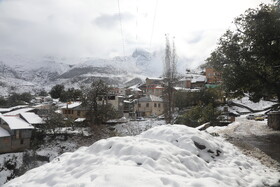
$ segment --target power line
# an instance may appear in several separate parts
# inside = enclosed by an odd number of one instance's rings
[[[119,0],[118,0],[118,4],[119,16],[120,26],[122,39],[123,53],[124,57],[125,55],[125,42],[124,37],[122,24],[121,13]]]
[[[151,50],[151,46],[153,38],[154,28],[156,17],[157,12],[158,0],[156,0],[155,10],[154,11],[154,15],[152,27],[152,31],[150,41],[150,52]]]

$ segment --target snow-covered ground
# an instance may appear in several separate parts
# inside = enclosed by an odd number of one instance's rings
[[[124,123],[118,124],[114,127],[117,136],[126,136],[137,135],[151,128],[156,126],[165,125],[166,123],[164,120],[148,119],[144,121],[129,121],[128,123]]]
[[[18,169],[22,166],[23,160],[23,153],[9,153],[5,154],[0,154],[0,186],[4,184],[6,182],[7,178],[11,177],[13,175],[13,171],[14,169]]]
[[[240,148],[241,151],[247,155],[252,156],[256,158],[269,167],[273,167],[278,169],[280,172],[280,149],[279,145],[280,141],[280,131],[272,130],[274,129],[269,128],[267,124],[267,120],[261,121],[250,120],[246,119],[246,114],[236,118],[236,121],[232,123],[227,126],[221,127],[210,127],[205,130],[209,133],[215,133],[226,138],[228,140],[235,145]],[[256,114],[260,114],[264,112],[262,112]]]
[[[247,120],[246,117],[248,115],[240,115],[242,116],[236,118],[236,121],[232,123],[227,126],[219,127],[220,126],[210,127],[205,130],[210,133],[218,133],[223,136],[251,136],[249,135],[259,136],[278,133],[279,135],[280,133],[280,132],[272,129],[268,127],[267,122],[267,118],[263,121]],[[259,112],[261,113],[255,113],[255,115],[261,114],[264,112]]]
[[[254,110],[264,110],[269,107],[274,106],[272,105],[277,104],[277,102],[276,102],[261,100],[259,102],[255,103],[249,100],[249,97],[244,97],[240,99],[233,99],[232,101],[239,104],[244,105]]]
[[[97,132],[94,128],[92,132],[91,129],[87,127],[75,127],[74,129],[70,127],[58,128],[56,129],[57,137],[52,137],[53,133],[50,132],[48,136],[44,139],[44,143],[35,150],[27,150],[26,152],[18,153],[0,154],[0,187],[9,180],[20,175],[26,171],[32,168],[40,166],[52,160],[58,156],[66,152],[72,152],[76,150],[82,146],[87,146],[91,145],[99,139],[114,136],[119,136],[136,135],[152,127],[159,125],[165,124],[165,121],[159,121],[151,119],[148,119],[144,121],[132,121],[128,123],[119,124],[115,126],[104,126],[98,127]],[[6,167],[7,164],[13,167]]]
[[[247,186],[267,186],[277,183],[280,178],[280,174],[275,170],[268,168],[255,159],[245,156],[235,147],[220,137],[214,137],[207,133],[188,127],[181,125],[161,125],[148,130],[137,136],[115,137],[101,140],[88,147],[83,147],[72,153],[65,153],[49,163],[37,168],[31,170],[22,176],[15,179],[3,186],[19,186],[23,187],[42,186],[96,186],[117,187],[146,186],[144,187],[167,186],[202,186]]]

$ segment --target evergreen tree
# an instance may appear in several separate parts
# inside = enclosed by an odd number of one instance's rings
[[[242,15],[236,18],[234,22],[236,26],[236,30],[229,30],[221,37],[217,48],[216,49],[207,60],[209,64],[221,73],[224,87],[227,92],[236,96],[241,96],[245,93],[249,93],[250,99],[256,102],[263,98],[276,96],[279,102],[280,96],[280,14],[279,1],[278,4],[270,5],[261,4],[257,9],[249,9]]]
[[[52,88],[50,92],[51,97],[55,99],[56,99],[60,98],[62,93],[64,90],[64,85],[58,85],[60,84],[56,85],[53,87]]]

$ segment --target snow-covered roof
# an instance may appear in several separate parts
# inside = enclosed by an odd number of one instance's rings
[[[0,113],[11,112],[9,111],[20,109],[25,108],[28,106],[26,105],[19,105],[17,106],[16,106],[8,108],[0,108]]]
[[[1,127],[0,128],[0,137],[6,137],[10,136],[9,132],[4,129]]]
[[[86,118],[78,118],[73,122],[82,122],[86,120]]]
[[[62,108],[63,109],[72,109],[81,105],[83,103],[79,102],[75,102],[71,103],[66,104],[68,103],[66,103]]]
[[[19,115],[21,113],[28,112],[34,110],[34,108],[23,108],[16,110],[15,110],[4,114],[7,115],[12,115],[10,116],[15,115]]]
[[[158,85],[154,88],[158,89],[162,89],[163,87],[159,85]]]
[[[19,105],[12,107],[9,109],[13,110],[17,109],[24,108],[28,107],[28,105]]]
[[[139,87],[139,84],[135,84],[137,85],[131,86],[127,89],[130,89],[132,91],[143,91],[137,87]]]
[[[193,92],[198,92],[201,90],[197,89],[193,89],[181,87],[174,87],[175,90],[180,91]]]
[[[5,116],[0,114],[0,118],[6,122],[11,130],[24,129],[34,129],[34,127],[30,124],[25,121],[19,117],[17,116]]]
[[[0,108],[0,113],[4,113],[9,112],[12,110],[9,108]]]
[[[143,91],[141,89],[134,87],[136,88],[129,88],[133,91]]]
[[[138,100],[140,102],[162,102],[163,101],[162,98],[152,95],[148,95],[148,96],[143,97]]]
[[[41,124],[45,123],[41,117],[36,114],[32,112],[26,112],[24,113],[20,113],[20,114],[28,123],[33,125],[36,124]]]
[[[207,81],[206,76],[204,76],[200,75],[202,76],[197,76],[193,77],[193,80],[192,78],[191,83],[202,82],[206,82]]]
[[[192,79],[187,77],[185,78],[183,78],[179,79],[179,83],[181,81],[185,81],[190,80]]]
[[[129,103],[130,104],[134,102],[134,101],[125,100],[122,102],[127,103]]]
[[[155,77],[157,78],[153,77],[149,77],[145,79],[154,80],[163,80],[163,78],[159,77],[161,78]]]

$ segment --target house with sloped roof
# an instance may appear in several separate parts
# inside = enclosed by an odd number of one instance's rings
[[[134,108],[136,113],[138,117],[142,117],[157,116],[162,115],[164,111],[163,104],[163,99],[159,97],[152,95],[147,95],[147,96],[139,98],[135,103],[135,107]]]
[[[62,113],[65,117],[73,119],[76,119],[82,117],[86,117],[86,114],[88,110],[80,105],[83,103],[79,102],[74,102],[72,103],[66,103],[66,105],[61,108]]]
[[[34,128],[33,126],[18,116],[8,116],[0,114],[0,153],[13,152],[23,151],[24,150],[29,148],[30,147],[30,143],[32,132]]]
[[[151,95],[158,96],[158,97],[162,96],[164,88],[163,85],[163,80],[165,79],[161,78],[146,78],[146,92],[144,93]]]
[[[25,113],[21,113],[19,114],[20,118],[24,119],[26,122],[36,127],[38,127],[45,124],[45,121],[39,116],[33,112],[23,112]]]

